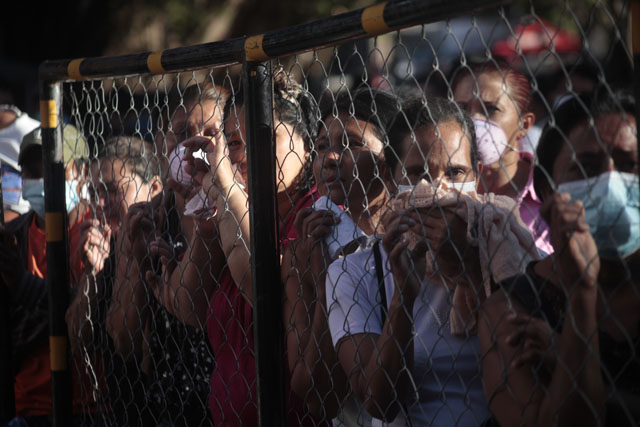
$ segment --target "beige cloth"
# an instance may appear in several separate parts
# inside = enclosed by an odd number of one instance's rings
[[[520,219],[519,210],[515,201],[509,197],[492,194],[480,195],[473,193],[462,193],[442,183],[437,190],[424,179],[417,184],[412,192],[407,191],[398,195],[392,206],[393,210],[409,210],[413,208],[428,208],[434,206],[454,209],[455,214],[467,223],[467,242],[478,248],[480,269],[482,273],[482,283],[478,283],[474,288],[464,285],[451,284],[448,278],[440,276],[453,293],[453,301],[450,313],[451,334],[458,335],[476,331],[477,306],[491,293],[491,281],[496,283],[524,271],[529,262],[540,258],[535,242],[530,232]],[[427,251],[427,278],[439,273],[435,269],[434,254]],[[405,233],[412,246],[424,237],[410,230]]]

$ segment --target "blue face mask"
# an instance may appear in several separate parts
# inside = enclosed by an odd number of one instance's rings
[[[70,181],[65,181],[66,185],[65,193],[66,205],[67,212],[71,211],[80,201],[80,194],[76,191],[79,184],[79,180],[68,180]]]
[[[640,201],[639,178],[635,174],[616,172],[608,172],[592,178],[560,184],[557,192],[568,192],[574,200],[579,199],[584,203],[586,220],[590,227],[591,233],[598,248],[599,255],[603,258],[612,259],[624,258],[636,252],[640,247]]]
[[[45,218],[44,186],[44,178],[36,179],[22,179],[22,197],[30,203],[31,207],[41,218]]]

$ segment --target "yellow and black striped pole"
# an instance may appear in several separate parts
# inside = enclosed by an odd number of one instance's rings
[[[11,419],[15,417],[14,368],[12,353],[11,328],[10,301],[10,295],[5,283],[0,279],[0,426],[8,423]],[[4,227],[4,216],[2,186],[2,177],[0,172],[0,224]],[[0,170],[2,166],[2,162],[0,160]]]
[[[72,425],[72,391],[65,315],[69,302],[69,261],[67,241],[67,217],[65,199],[65,180],[62,135],[62,124],[58,117],[60,102],[60,83],[41,82],[40,99],[45,197],[45,223],[47,266],[47,284],[49,295],[50,362],[51,366],[53,412],[52,419],[54,427],[66,427]]]
[[[254,299],[253,310],[253,326],[256,360],[256,368],[259,426],[276,426],[287,425],[285,413],[285,380],[283,359],[284,349],[284,337],[281,319],[283,307],[281,293],[272,291],[279,283],[280,271],[278,242],[277,238],[278,224],[277,216],[275,139],[273,125],[272,90],[272,79],[269,61],[260,62],[265,57],[260,47],[260,40],[247,40],[247,60],[252,59],[258,62],[245,62],[243,69],[247,138],[248,179],[250,189],[260,188],[260,191],[249,191],[249,199],[252,261],[251,266]]]

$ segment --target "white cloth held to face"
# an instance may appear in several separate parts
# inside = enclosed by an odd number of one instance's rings
[[[206,194],[202,186],[197,193],[186,202],[185,206],[184,215],[188,216],[214,218],[217,212],[217,208],[216,199],[209,194]],[[239,177],[238,168],[238,164],[232,164],[231,167],[235,176]],[[244,190],[245,186],[239,182],[236,181],[235,185]],[[204,152],[200,151],[204,157]],[[195,156],[197,152],[193,154]]]
[[[475,329],[476,323],[475,317],[480,299],[490,295],[492,280],[497,283],[523,271],[530,262],[540,258],[533,237],[521,220],[516,202],[507,196],[501,196],[491,193],[483,195],[472,193],[463,193],[456,189],[448,187],[449,183],[443,183],[436,188],[423,178],[412,191],[399,194],[392,204],[392,210],[407,210],[437,206],[444,208],[453,208],[455,212],[467,225],[467,240],[470,245],[478,247],[479,261],[482,274],[482,283],[475,284],[476,289],[454,285],[453,291],[453,300],[450,316],[452,335],[459,335]],[[410,243],[410,248],[426,237],[409,230],[405,234]],[[435,271],[434,254],[427,251],[427,276],[433,275]]]
[[[355,241],[361,243],[367,240],[367,236],[355,223],[350,216],[330,199],[326,196],[322,196],[312,204],[313,210],[327,210],[333,212],[338,222],[333,228],[331,233],[325,239],[329,254],[332,260],[336,259],[343,248]]]

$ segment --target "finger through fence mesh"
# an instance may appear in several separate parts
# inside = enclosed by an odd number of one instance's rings
[[[249,194],[270,187],[276,188],[281,277],[259,277],[285,298],[282,319],[286,349],[282,357],[286,388],[286,413],[288,425],[508,425],[592,422],[614,426],[638,423],[637,292],[640,236],[636,125],[627,31],[629,3],[592,1],[557,5],[527,2],[271,61],[272,73],[276,182],[253,181],[248,171],[246,114],[248,103],[241,81],[241,66],[64,83],[63,109],[72,295],[67,321],[72,348],[75,411],[87,425],[156,426],[258,425],[258,411],[253,289]]]

